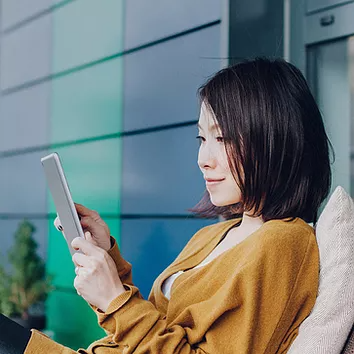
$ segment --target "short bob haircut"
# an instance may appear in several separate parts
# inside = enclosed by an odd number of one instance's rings
[[[320,111],[301,72],[293,65],[281,59],[256,58],[242,62],[221,70],[208,80],[199,90],[200,99],[210,110],[223,135],[230,168],[241,191],[242,199],[240,203],[219,207],[212,205],[207,191],[200,202],[191,211],[203,217],[211,217],[222,216],[227,219],[239,216],[245,211],[255,211],[254,216],[262,216],[264,221],[287,218],[291,220],[298,217],[307,222],[317,223],[319,207],[328,195],[331,184],[331,171],[329,157],[329,147],[333,148],[326,134]]]

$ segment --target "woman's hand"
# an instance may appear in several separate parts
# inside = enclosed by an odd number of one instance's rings
[[[99,214],[95,211],[91,210],[80,204],[75,203],[76,210],[81,219],[80,221],[84,232],[89,231],[92,236],[90,242],[106,251],[108,251],[111,247],[110,235],[110,231],[107,225],[101,218]]]
[[[86,239],[78,237],[73,240],[71,244],[74,249],[81,250],[82,253],[75,253],[72,258],[76,266],[75,271],[77,275],[74,281],[74,285],[79,295],[83,297],[87,302],[105,312],[112,300],[113,300],[122,293],[126,291],[119,277],[114,261],[106,251],[90,242],[90,238],[92,237],[88,231],[85,234]]]

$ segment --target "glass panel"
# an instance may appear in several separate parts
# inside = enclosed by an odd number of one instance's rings
[[[215,220],[192,219],[185,219],[178,220],[166,219],[128,220],[122,220],[122,246],[121,248],[123,257],[132,264],[133,270],[133,280],[135,285],[138,286],[145,299],[147,298],[151,289],[153,282],[162,271],[170,264],[171,264],[193,235],[201,228],[216,222]]]
[[[220,69],[221,65],[220,54],[220,25],[210,28],[133,53],[125,57],[124,104],[124,130],[127,131],[160,125],[189,121],[198,119],[199,112],[197,94],[197,89],[207,78]]]
[[[221,2],[213,0],[181,0],[177,1],[173,0],[126,0],[126,10],[125,21],[126,25],[125,40],[125,48],[128,49],[162,38],[166,37],[185,30],[220,19],[221,15]]]
[[[32,16],[45,9],[49,8],[52,4],[54,0],[30,0],[32,1],[24,0],[2,0],[1,5],[1,24],[2,30],[14,25],[19,22]]]
[[[60,8],[53,13],[53,21],[54,25],[53,36],[53,72],[57,72],[80,65],[123,51],[123,33],[124,17],[123,0],[107,0],[103,1],[91,0],[82,0],[80,1],[74,1]]]
[[[196,125],[182,128],[161,131],[145,134],[124,137],[123,160],[122,213],[135,214],[184,214],[188,213],[187,209],[193,207],[200,199],[205,189],[204,181],[197,165],[198,144],[195,138],[197,134]]]
[[[283,40],[284,34],[284,1],[274,0],[265,0],[261,1],[255,0],[248,1],[248,7],[244,0],[228,0],[230,17],[229,22],[229,56],[231,64],[238,62],[246,58],[252,58],[261,56],[272,57],[281,57],[284,52]],[[301,2],[296,5],[301,8]],[[303,13],[301,19],[303,21]]]
[[[69,291],[54,291],[49,297],[46,304],[47,324],[47,329],[54,332],[54,340],[59,343],[75,350],[82,348],[86,348],[94,341],[106,336],[105,332],[97,323],[97,317],[90,307],[88,306],[86,301],[76,294],[76,292],[68,290]]]
[[[31,214],[38,213],[47,213],[46,202],[46,182],[40,159],[47,152],[43,151],[29,154],[21,155],[4,158],[0,158],[0,213],[27,213]]]
[[[36,79],[49,75],[51,70],[52,44],[52,25],[51,16],[43,16],[37,20],[29,23],[17,30],[8,34],[2,36],[1,41],[1,58],[0,62],[1,78],[1,87],[3,90]]]
[[[54,143],[93,137],[102,135],[115,133],[121,131],[122,111],[122,101],[123,97],[122,86],[123,74],[122,59],[120,58],[80,71],[75,72],[52,81],[52,95],[51,142]]]
[[[63,167],[74,201],[84,205],[101,213],[119,214],[120,210],[120,206],[119,202],[120,198],[121,172],[121,143],[120,139],[111,139],[109,140],[97,141],[85,144],[73,145],[55,149],[60,156]],[[53,205],[51,196],[50,201],[49,210],[51,213],[55,212],[54,203]]]
[[[48,137],[50,106],[50,83],[47,82],[12,94],[1,97],[0,114],[0,151],[16,149],[48,144]]]

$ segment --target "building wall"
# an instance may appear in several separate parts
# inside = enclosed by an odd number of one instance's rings
[[[53,226],[55,212],[39,159],[54,150],[60,154],[74,200],[99,212],[118,241],[124,257],[133,264],[133,279],[146,298],[156,277],[177,255],[196,230],[214,221],[191,218],[187,210],[199,200],[204,190],[203,181],[197,167],[196,122],[198,118],[197,88],[220,67],[221,6],[219,0],[128,0],[62,0],[1,0],[0,98],[0,202],[1,254],[3,258],[13,243],[13,234],[19,222],[26,217],[38,228],[35,237],[39,245],[39,253],[46,260],[47,271],[55,276],[56,289],[47,300],[48,329],[53,330],[57,341],[73,348],[85,347],[105,333],[97,325],[95,316],[73,287],[74,269],[64,240]]]
[[[252,59],[256,57],[283,57],[284,53],[284,0],[249,0],[246,7],[244,0],[229,0],[230,4],[229,49],[230,63],[236,63],[246,59]]]

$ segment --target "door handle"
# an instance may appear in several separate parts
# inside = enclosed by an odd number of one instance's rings
[[[329,15],[322,17],[320,20],[320,22],[321,26],[325,27],[326,26],[332,25],[335,21],[335,16],[333,15]]]

